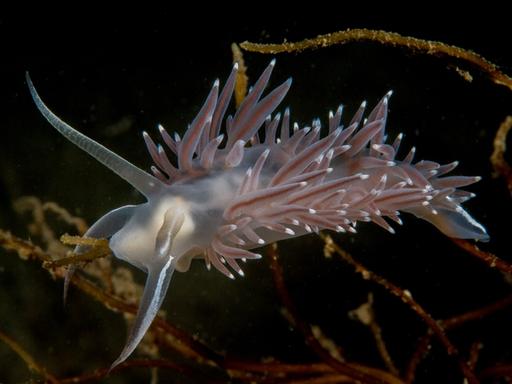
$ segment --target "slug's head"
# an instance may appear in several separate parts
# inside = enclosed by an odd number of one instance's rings
[[[30,92],[38,109],[54,128],[68,139],[128,182],[148,199],[148,203],[137,206],[128,206],[110,212],[93,225],[85,235],[93,237],[111,237],[110,246],[116,256],[145,271],[148,275],[138,312],[123,351],[112,367],[122,363],[135,349],[150,326],[164,299],[170,280],[175,269],[184,270],[188,268],[190,257],[187,235],[193,232],[193,224],[188,215],[186,206],[176,199],[165,199],[161,198],[166,186],[158,179],[135,166],[126,160],[78,131],[57,117],[42,101],[27,72],[26,79]]]
[[[151,199],[148,203],[137,206],[131,217],[119,231],[113,235],[110,241],[110,246],[117,258],[124,260],[144,271],[148,272],[163,259],[171,259],[175,270],[182,272],[187,271],[190,263],[190,255],[194,253],[195,249],[191,247],[191,241],[195,228],[195,224],[191,217],[187,204],[179,197],[168,197],[161,199]]]

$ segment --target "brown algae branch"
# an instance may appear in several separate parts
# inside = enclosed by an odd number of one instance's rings
[[[241,48],[248,51],[269,54],[300,52],[309,49],[316,49],[353,42],[364,41],[370,41],[393,47],[400,47],[408,49],[414,52],[418,52],[434,56],[447,57],[461,60],[477,68],[486,74],[495,83],[506,87],[512,90],[512,78],[501,72],[496,65],[475,52],[451,45],[445,44],[441,42],[425,40],[407,36],[403,36],[397,33],[380,30],[360,29],[349,29],[319,36],[313,38],[307,39],[297,42],[286,42],[279,44],[264,44],[254,43],[246,41],[240,44]],[[463,76],[466,80],[468,76]]]
[[[445,329],[449,330],[461,325],[469,321],[479,320],[492,314],[498,311],[508,307],[512,305],[512,294],[495,302],[474,310],[469,311],[459,315],[456,315],[445,320],[441,321]]]
[[[395,365],[384,340],[381,327],[377,321],[373,307],[373,295],[371,292],[368,296],[368,301],[364,303],[357,308],[349,312],[349,316],[353,317],[369,328],[374,338],[377,349],[381,358],[390,372],[397,377],[400,376],[400,372]]]
[[[58,259],[57,260],[47,261],[43,263],[43,268],[55,268],[72,264],[91,261],[100,258],[109,256],[111,253],[107,239],[100,239],[77,236],[72,236],[65,234],[60,239],[63,244],[75,246],[87,246],[91,248],[85,252],[77,254],[73,253],[69,256]]]
[[[231,47],[233,58],[233,62],[237,64],[239,69],[236,76],[235,87],[234,91],[235,101],[237,108],[239,107],[246,96],[249,84],[249,79],[247,75],[247,67],[244,60],[242,52],[237,44],[233,43]]]
[[[76,384],[93,381],[98,381],[106,377],[107,375],[126,370],[127,369],[140,367],[145,368],[156,368],[168,370],[176,372],[188,377],[194,378],[194,373],[192,369],[184,367],[184,366],[167,360],[159,359],[133,359],[123,363],[111,370],[108,368],[101,368],[87,374],[60,379],[59,384]]]
[[[376,384],[403,383],[400,379],[384,371],[379,371],[379,375],[372,374],[364,367],[356,368],[348,364],[333,357],[319,342],[312,332],[310,327],[301,320],[298,315],[294,304],[286,288],[283,276],[283,272],[278,260],[279,255],[277,249],[277,245],[274,243],[268,247],[268,252],[274,283],[279,296],[289,315],[291,324],[299,330],[303,334],[306,343],[320,358],[337,372],[359,381],[370,384]]]
[[[300,379],[300,375],[307,376],[317,374],[319,379],[337,376],[340,383],[345,381],[352,382],[355,380],[346,375],[340,374],[331,366],[324,362],[310,363],[301,363],[295,364],[279,362],[280,361],[261,362],[245,361],[226,357],[223,367],[229,371],[232,377],[241,378],[247,377],[247,373],[254,374],[259,374],[270,379],[273,378],[279,378],[278,383],[285,382],[284,377],[293,382]],[[387,378],[389,383],[396,384],[404,384],[399,379],[386,372],[379,369],[366,366],[357,363],[351,362],[348,365],[357,369],[373,374],[378,377],[383,376]],[[291,376],[297,376],[295,379]]]
[[[194,340],[191,336],[172,325],[160,317],[156,317],[153,323],[152,327],[171,335],[178,340],[171,344],[166,337],[161,339],[165,341],[174,349],[177,350],[185,356],[193,359],[200,363],[213,363],[220,366],[222,359],[217,353],[198,341]],[[72,279],[71,283],[82,291],[95,299],[111,310],[126,313],[130,313],[134,315],[137,313],[137,306],[129,304],[121,300],[116,297],[105,292],[89,281],[76,275]]]
[[[75,254],[55,260],[43,262],[43,268],[55,268],[83,262],[92,261],[96,259],[108,256],[111,254],[107,239],[99,239],[76,236],[62,235],[61,238],[61,242],[66,245],[82,245],[89,246],[92,248],[86,252],[78,254]]]
[[[459,247],[482,261],[486,264],[491,268],[495,268],[511,276],[512,276],[512,265],[499,258],[499,257],[489,252],[483,251],[479,248],[473,243],[469,241],[461,239],[456,239],[452,238],[451,240]]]
[[[383,277],[369,270],[353,258],[349,253],[345,251],[334,242],[330,236],[324,233],[320,232],[319,236],[321,237],[329,249],[339,255],[341,259],[350,265],[355,268],[356,272],[360,273],[365,280],[369,280],[382,286],[390,293],[399,298],[415,312],[426,324],[437,337],[446,350],[449,355],[455,357],[460,369],[470,384],[477,384],[479,382],[475,375],[468,365],[462,360],[456,347],[451,342],[446,335],[444,330],[440,324],[419,304],[413,299],[411,294],[387,280]]]
[[[177,350],[187,357],[193,358],[197,361],[202,363],[211,362],[220,366],[223,358],[205,345],[195,340],[189,335],[175,327],[158,316],[153,323],[154,328],[171,335],[177,340],[173,343],[168,342],[172,348]],[[136,314],[138,306],[129,304],[122,300],[104,291],[88,280],[75,274],[70,282],[84,293],[90,296],[101,303],[107,308],[113,311]],[[0,246],[7,250],[15,251],[23,260],[30,259],[37,260],[43,262],[52,262],[53,260],[50,255],[28,241],[19,238],[6,231],[0,229]],[[50,270],[55,277],[63,278],[65,273],[63,269]],[[165,341],[169,340],[165,337]]]
[[[512,168],[505,160],[504,155],[506,151],[506,140],[508,132],[512,129],[512,116],[508,116],[501,124],[496,133],[495,138],[493,144],[494,149],[490,159],[492,165],[494,170],[493,176],[496,177],[501,176],[505,179],[508,189],[512,195]]]
[[[13,251],[17,253],[22,260],[38,260],[44,262],[48,261],[49,263],[53,259],[39,247],[28,241],[19,238],[13,235],[9,231],[1,230],[0,228],[0,246],[9,251]]]
[[[54,384],[58,384],[61,382],[51,374],[47,372],[45,368],[40,364],[19,344],[13,339],[9,336],[0,330],[0,341],[4,342],[8,347],[12,350],[24,361],[28,368],[28,369],[37,373],[41,376],[44,377],[46,382]]]
[[[429,329],[427,333],[418,340],[417,345],[407,365],[404,376],[406,384],[411,384],[414,382],[417,368],[429,351],[433,332]]]
[[[481,378],[484,379],[503,378],[507,383],[507,379],[509,380],[512,375],[512,364],[497,364],[497,365],[484,369],[480,374]]]
[[[467,323],[465,322],[480,320],[512,305],[512,294],[505,297],[483,307],[465,312],[440,321],[440,322],[445,330],[450,330]],[[405,377],[408,384],[412,383],[414,380],[414,373],[417,367],[427,353],[430,345],[431,339],[433,335],[432,331],[430,330],[418,340],[417,346],[408,364]]]
[[[189,335],[173,326],[157,316],[154,323],[153,328],[165,335],[171,335],[175,340],[175,342],[166,337],[159,338],[171,348],[176,350],[184,356],[204,364],[217,366],[229,372],[243,370],[247,372],[268,372],[300,374],[323,373],[327,374],[340,371],[327,364],[308,365],[303,367],[290,364],[282,364],[243,362],[220,355]],[[106,292],[85,278],[75,274],[71,283],[81,291],[103,304],[107,308],[113,311],[135,314],[137,310],[137,306],[129,304]],[[12,235],[6,231],[0,230],[0,245],[7,250],[15,251],[23,259],[30,259],[42,262],[48,262],[52,260],[51,256],[32,243]],[[352,363],[352,369],[367,371],[371,374],[389,377],[387,381],[365,381],[371,383],[404,384],[398,379],[393,377],[386,372]],[[72,378],[66,378],[61,382],[83,382],[102,378],[108,369],[93,372],[85,375]],[[158,363],[146,362],[139,363],[136,359],[132,364],[129,360],[126,365],[121,365],[118,369],[124,369],[133,366],[161,366],[162,368],[173,369],[172,364],[164,367]],[[55,277],[63,278],[63,269],[53,270]],[[312,334],[311,336],[312,341],[318,343]],[[339,378],[348,375],[338,375]]]

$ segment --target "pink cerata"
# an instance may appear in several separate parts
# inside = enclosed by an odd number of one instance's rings
[[[232,271],[243,277],[239,262],[262,257],[254,249],[266,244],[324,229],[354,233],[357,221],[372,221],[394,234],[388,220],[401,224],[400,211],[410,213],[431,223],[447,236],[485,241],[489,238],[484,228],[460,206],[475,194],[457,189],[479,181],[480,177],[444,176],[457,166],[457,162],[444,165],[424,160],[413,163],[414,146],[401,161],[396,158],[403,134],[387,143],[385,132],[390,92],[386,94],[366,117],[364,101],[346,127],[341,124],[342,106],[334,113],[330,112],[325,137],[321,137],[321,122],[316,118],[309,128],[290,123],[290,112],[274,113],[291,86],[291,78],[263,96],[275,63],[274,59],[261,75],[234,114],[225,117],[234,89],[238,67],[236,63],[221,91],[216,80],[204,104],[182,137],[175,133],[173,138],[162,126],[158,127],[162,144],[156,144],[145,131],[143,137],[154,164],[151,175],[76,130],[61,120],[44,105],[27,74],[27,82],[34,101],[42,114],[61,134],[124,179],[146,197],[147,203],[120,207],[107,213],[92,225],[85,236],[110,239],[109,244],[115,256],[139,268],[148,274],[140,306],[126,344],[113,367],[122,362],[132,353],[148,329],[163,301],[173,272],[188,270],[192,258],[204,258],[208,270],[212,266],[230,278],[234,278]],[[172,153],[177,162],[171,162],[167,153]],[[84,247],[77,247],[76,252],[84,252]],[[74,268],[68,271],[68,282]]]

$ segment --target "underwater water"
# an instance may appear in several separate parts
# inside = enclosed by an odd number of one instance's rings
[[[151,164],[140,133],[144,130],[155,134],[157,124],[182,133],[199,108],[215,78],[226,79],[232,64],[230,42],[253,38],[261,42],[310,35],[269,29],[269,36],[245,28],[202,42],[189,42],[195,47],[175,47],[174,55],[156,60],[131,50],[102,57],[107,45],[94,54],[76,53],[64,58],[49,54],[20,54],[4,65],[2,91],[4,139],[0,143],[0,228],[44,246],[41,237],[30,234],[31,215],[18,213],[14,204],[21,196],[35,196],[43,202],[52,201],[90,224],[114,207],[143,201],[141,195],[112,173],[59,135],[35,109],[23,78],[26,69],[46,104],[65,121],[146,171]],[[460,160],[456,174],[483,176],[483,181],[467,188],[478,195],[464,205],[487,229],[492,241],[478,246],[511,263],[510,240],[511,195],[502,179],[493,178],[489,159],[496,130],[507,115],[512,114],[512,91],[493,83],[479,71],[471,67],[472,82],[465,81],[456,70],[457,62],[375,44],[362,42],[295,54],[279,55],[271,84],[276,85],[292,75],[294,83],[280,110],[290,105],[293,120],[308,125],[315,116],[326,122],[328,111],[343,102],[348,120],[363,99],[374,105],[388,90],[393,89],[387,127],[389,136],[404,132],[403,147],[417,146],[416,158],[447,163]],[[231,281],[215,270],[208,272],[202,261],[194,261],[189,272],[175,274],[163,307],[167,321],[213,350],[232,359],[251,363],[271,359],[294,364],[310,364],[321,361],[283,314],[283,306],[274,283],[268,257],[246,263],[245,277]],[[126,336],[126,322],[122,314],[115,312],[72,286],[66,307],[62,306],[62,279],[52,279],[40,262],[24,260],[0,247],[0,331],[15,340],[57,378],[77,376],[110,366],[121,350]],[[339,347],[345,360],[386,370],[369,329],[348,314],[366,302],[370,292],[373,296],[373,308],[386,345],[399,371],[404,372],[419,340],[427,330],[424,322],[406,305],[377,284],[364,279],[338,257],[325,258],[322,241],[315,234],[279,243],[279,261],[287,290],[303,323],[317,327]],[[510,277],[472,257],[427,223],[406,215],[394,236],[372,224],[358,224],[358,234],[332,234],[335,241],[368,268],[406,290],[436,319],[443,319],[481,308],[511,294]],[[447,332],[448,338],[457,346],[464,360],[476,342],[482,345],[475,372],[512,361],[511,308],[505,305],[501,310]],[[159,369],[159,381],[167,383],[225,382],[229,377],[225,370],[199,363],[185,353],[167,348],[157,339],[161,357],[189,370]],[[417,368],[415,383],[460,382],[462,376],[454,359],[435,338],[430,351]],[[20,383],[39,377],[4,343],[0,342],[0,383]],[[95,381],[114,383],[150,381],[149,368],[129,368]],[[244,53],[250,81],[254,81],[273,56]],[[48,224],[56,237],[73,229],[49,213]],[[458,35],[447,35],[448,43],[465,43],[468,49],[483,49],[479,40],[457,40]],[[484,54],[510,70],[510,61],[489,48]],[[112,268],[125,267],[133,272],[135,281],[142,282],[144,275],[118,260]],[[443,38],[442,34],[426,33],[419,37]]]

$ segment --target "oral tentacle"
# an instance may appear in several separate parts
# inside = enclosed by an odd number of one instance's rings
[[[185,220],[185,216],[182,210],[178,208],[170,208],[165,212],[163,223],[160,228],[156,237],[155,242],[154,258],[146,264],[148,275],[136,317],[131,329],[126,343],[120,355],[112,365],[111,369],[126,360],[139,344],[156,316],[164,300],[172,276],[175,269],[175,263],[176,259],[171,254],[173,243]]]
[[[84,237],[101,238],[109,238],[122,228],[132,215],[135,209],[136,205],[128,205],[113,210],[104,215],[89,228],[84,235]],[[63,301],[65,305],[67,298],[69,289],[69,285],[73,275],[77,268],[78,267],[72,263],[67,269],[64,280]],[[87,250],[88,246],[77,245],[74,250],[74,254],[78,254],[83,253]]]
[[[111,366],[112,369],[126,360],[136,348],[149,328],[153,320],[156,316],[164,300],[174,269],[173,258],[169,258],[165,260],[160,258],[159,263],[153,264],[148,271],[148,275],[140,305],[126,343],[121,353]]]
[[[56,116],[43,102],[37,92],[27,71],[26,80],[32,97],[38,109],[53,127],[69,140],[83,150],[96,159],[129,183],[146,197],[153,195],[163,185],[161,181],[132,164],[126,160],[90,138],[79,132]]]

